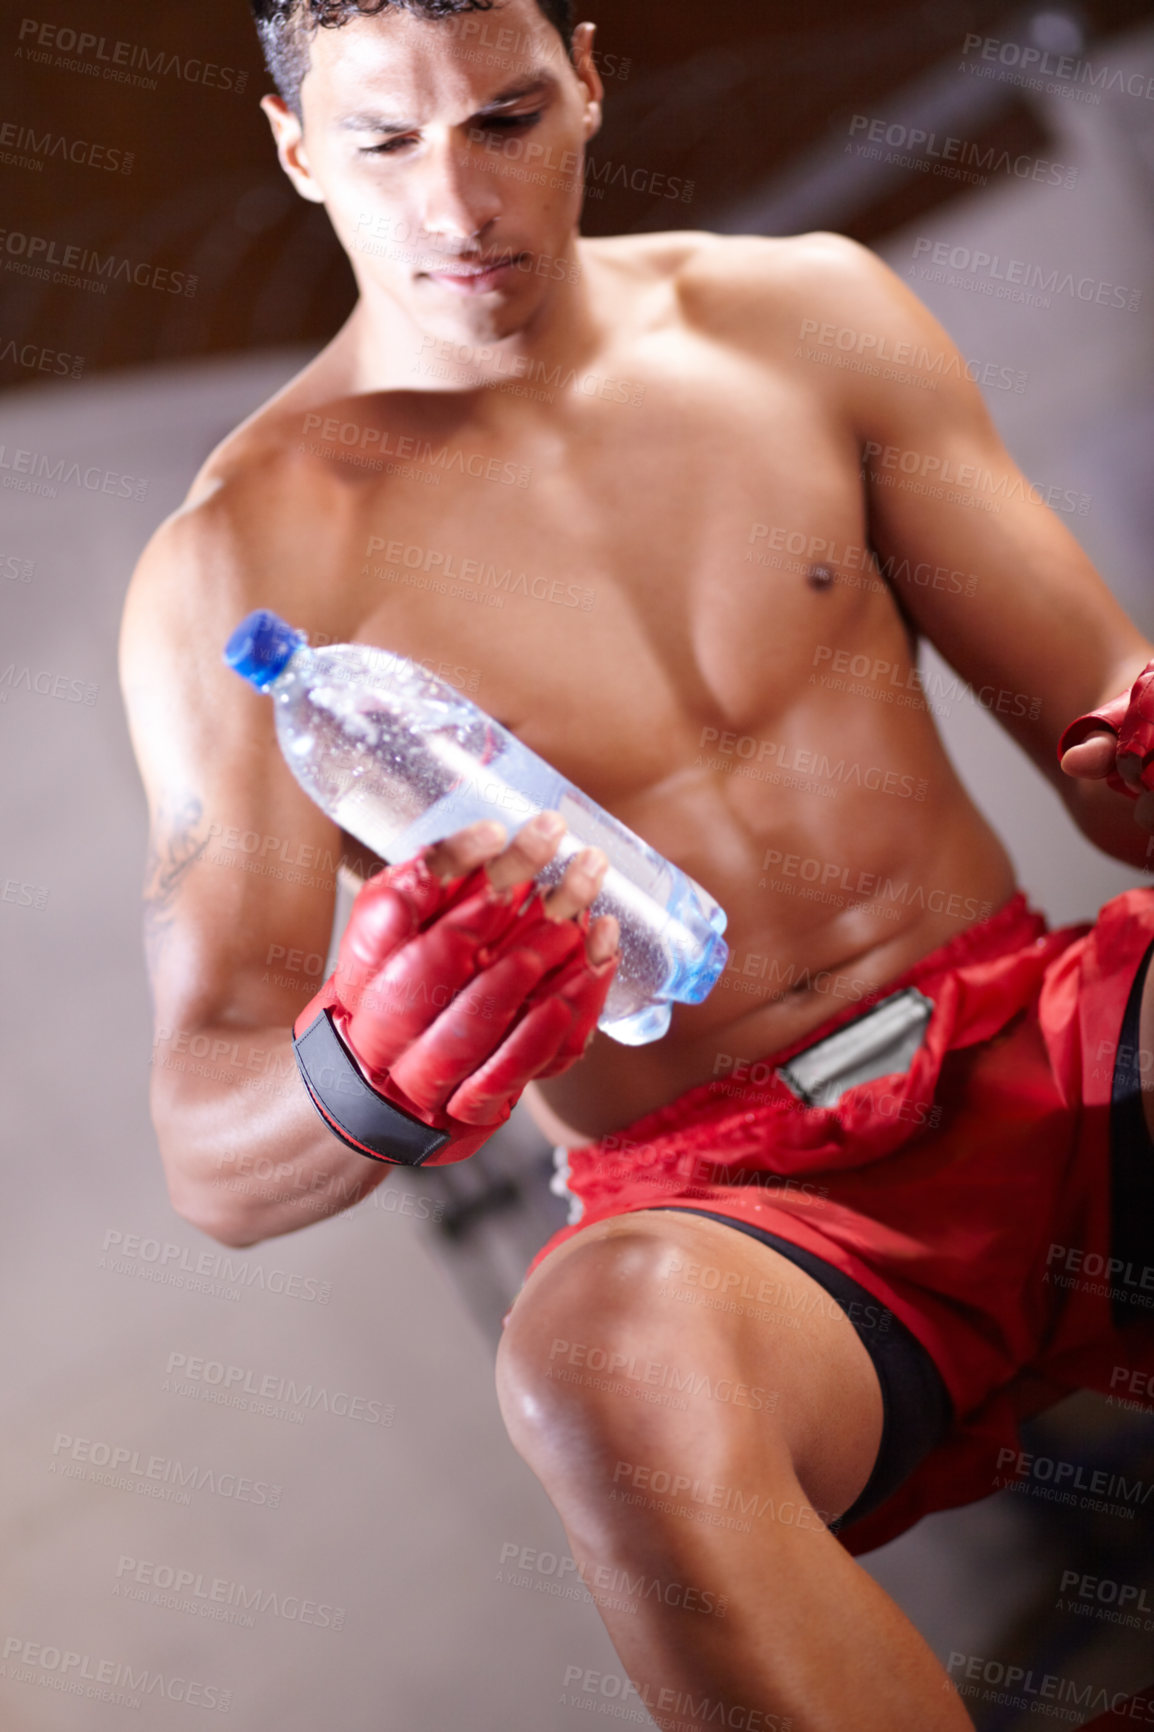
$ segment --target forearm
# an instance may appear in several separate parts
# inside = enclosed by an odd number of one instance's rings
[[[260,999],[250,975],[222,956],[211,1004],[214,1021],[164,1027],[162,992],[153,1062],[153,1114],[174,1208],[225,1244],[246,1245],[345,1210],[380,1183],[393,1163],[436,1152],[437,1163],[464,1160],[494,1134],[529,1081],[577,1062],[589,1042],[619,962],[617,922],[609,915],[586,924],[608,862],[597,850],[581,850],[544,899],[535,889],[536,875],[557,850],[565,826],[547,812],[507,843],[499,825],[470,825],[414,859],[373,877],[359,893],[342,938],[337,968],[315,998],[287,1013],[274,1002],[244,1023],[214,1007]],[[343,1123],[340,1078],[345,1063],[360,1069],[352,1093],[376,1095],[380,1112],[365,1101],[372,1122],[348,1131],[387,1157],[377,1161],[335,1136],[313,1106],[309,1089],[338,1126]],[[310,1035],[321,1006],[339,1016],[342,1053],[322,1056],[305,1089],[284,1018]],[[187,1002],[197,971],[194,949],[182,956],[173,949],[171,1003]]]
[[[224,1243],[241,1246],[293,1231],[351,1207],[381,1182],[391,1168],[347,1147],[327,1129],[311,1103],[298,1072],[288,1028],[240,1028],[234,1025],[188,1029],[159,1028],[153,1055],[152,1108],[174,1207],[187,1219]]]

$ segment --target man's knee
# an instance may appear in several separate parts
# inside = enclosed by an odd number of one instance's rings
[[[498,1387],[504,1419],[515,1447],[538,1472],[601,1473],[629,1452],[642,1458],[687,1447],[721,1458],[751,1432],[768,1444],[776,1429],[779,1395],[765,1369],[774,1358],[763,1340],[756,1371],[746,1364],[737,1336],[720,1311],[677,1306],[668,1296],[683,1254],[676,1241],[650,1231],[627,1229],[574,1246],[551,1267],[547,1260],[511,1311],[498,1357]]]

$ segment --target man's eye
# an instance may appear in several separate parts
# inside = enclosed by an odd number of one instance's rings
[[[483,121],[484,125],[502,130],[517,127],[526,127],[534,125],[541,117],[543,111],[539,110],[521,114],[508,116],[492,116]]]
[[[360,154],[377,155],[395,153],[399,148],[412,142],[412,136],[402,136],[387,140],[375,146],[362,148]]]

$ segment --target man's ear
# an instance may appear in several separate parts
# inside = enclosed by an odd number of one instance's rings
[[[584,121],[585,139],[590,139],[599,132],[602,122],[603,83],[594,63],[593,52],[595,25],[587,22],[578,25],[573,32],[573,64],[576,75],[585,88],[586,95]]]
[[[279,96],[267,95],[261,99],[260,105],[268,120],[272,131],[280,164],[299,194],[309,202],[324,203],[324,195],[313,177],[304,142],[302,121]]]

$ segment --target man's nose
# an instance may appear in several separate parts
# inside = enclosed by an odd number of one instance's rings
[[[431,152],[424,165],[422,228],[427,235],[455,241],[474,240],[491,226],[501,209],[500,194],[493,175],[484,173],[469,146],[450,141]]]

